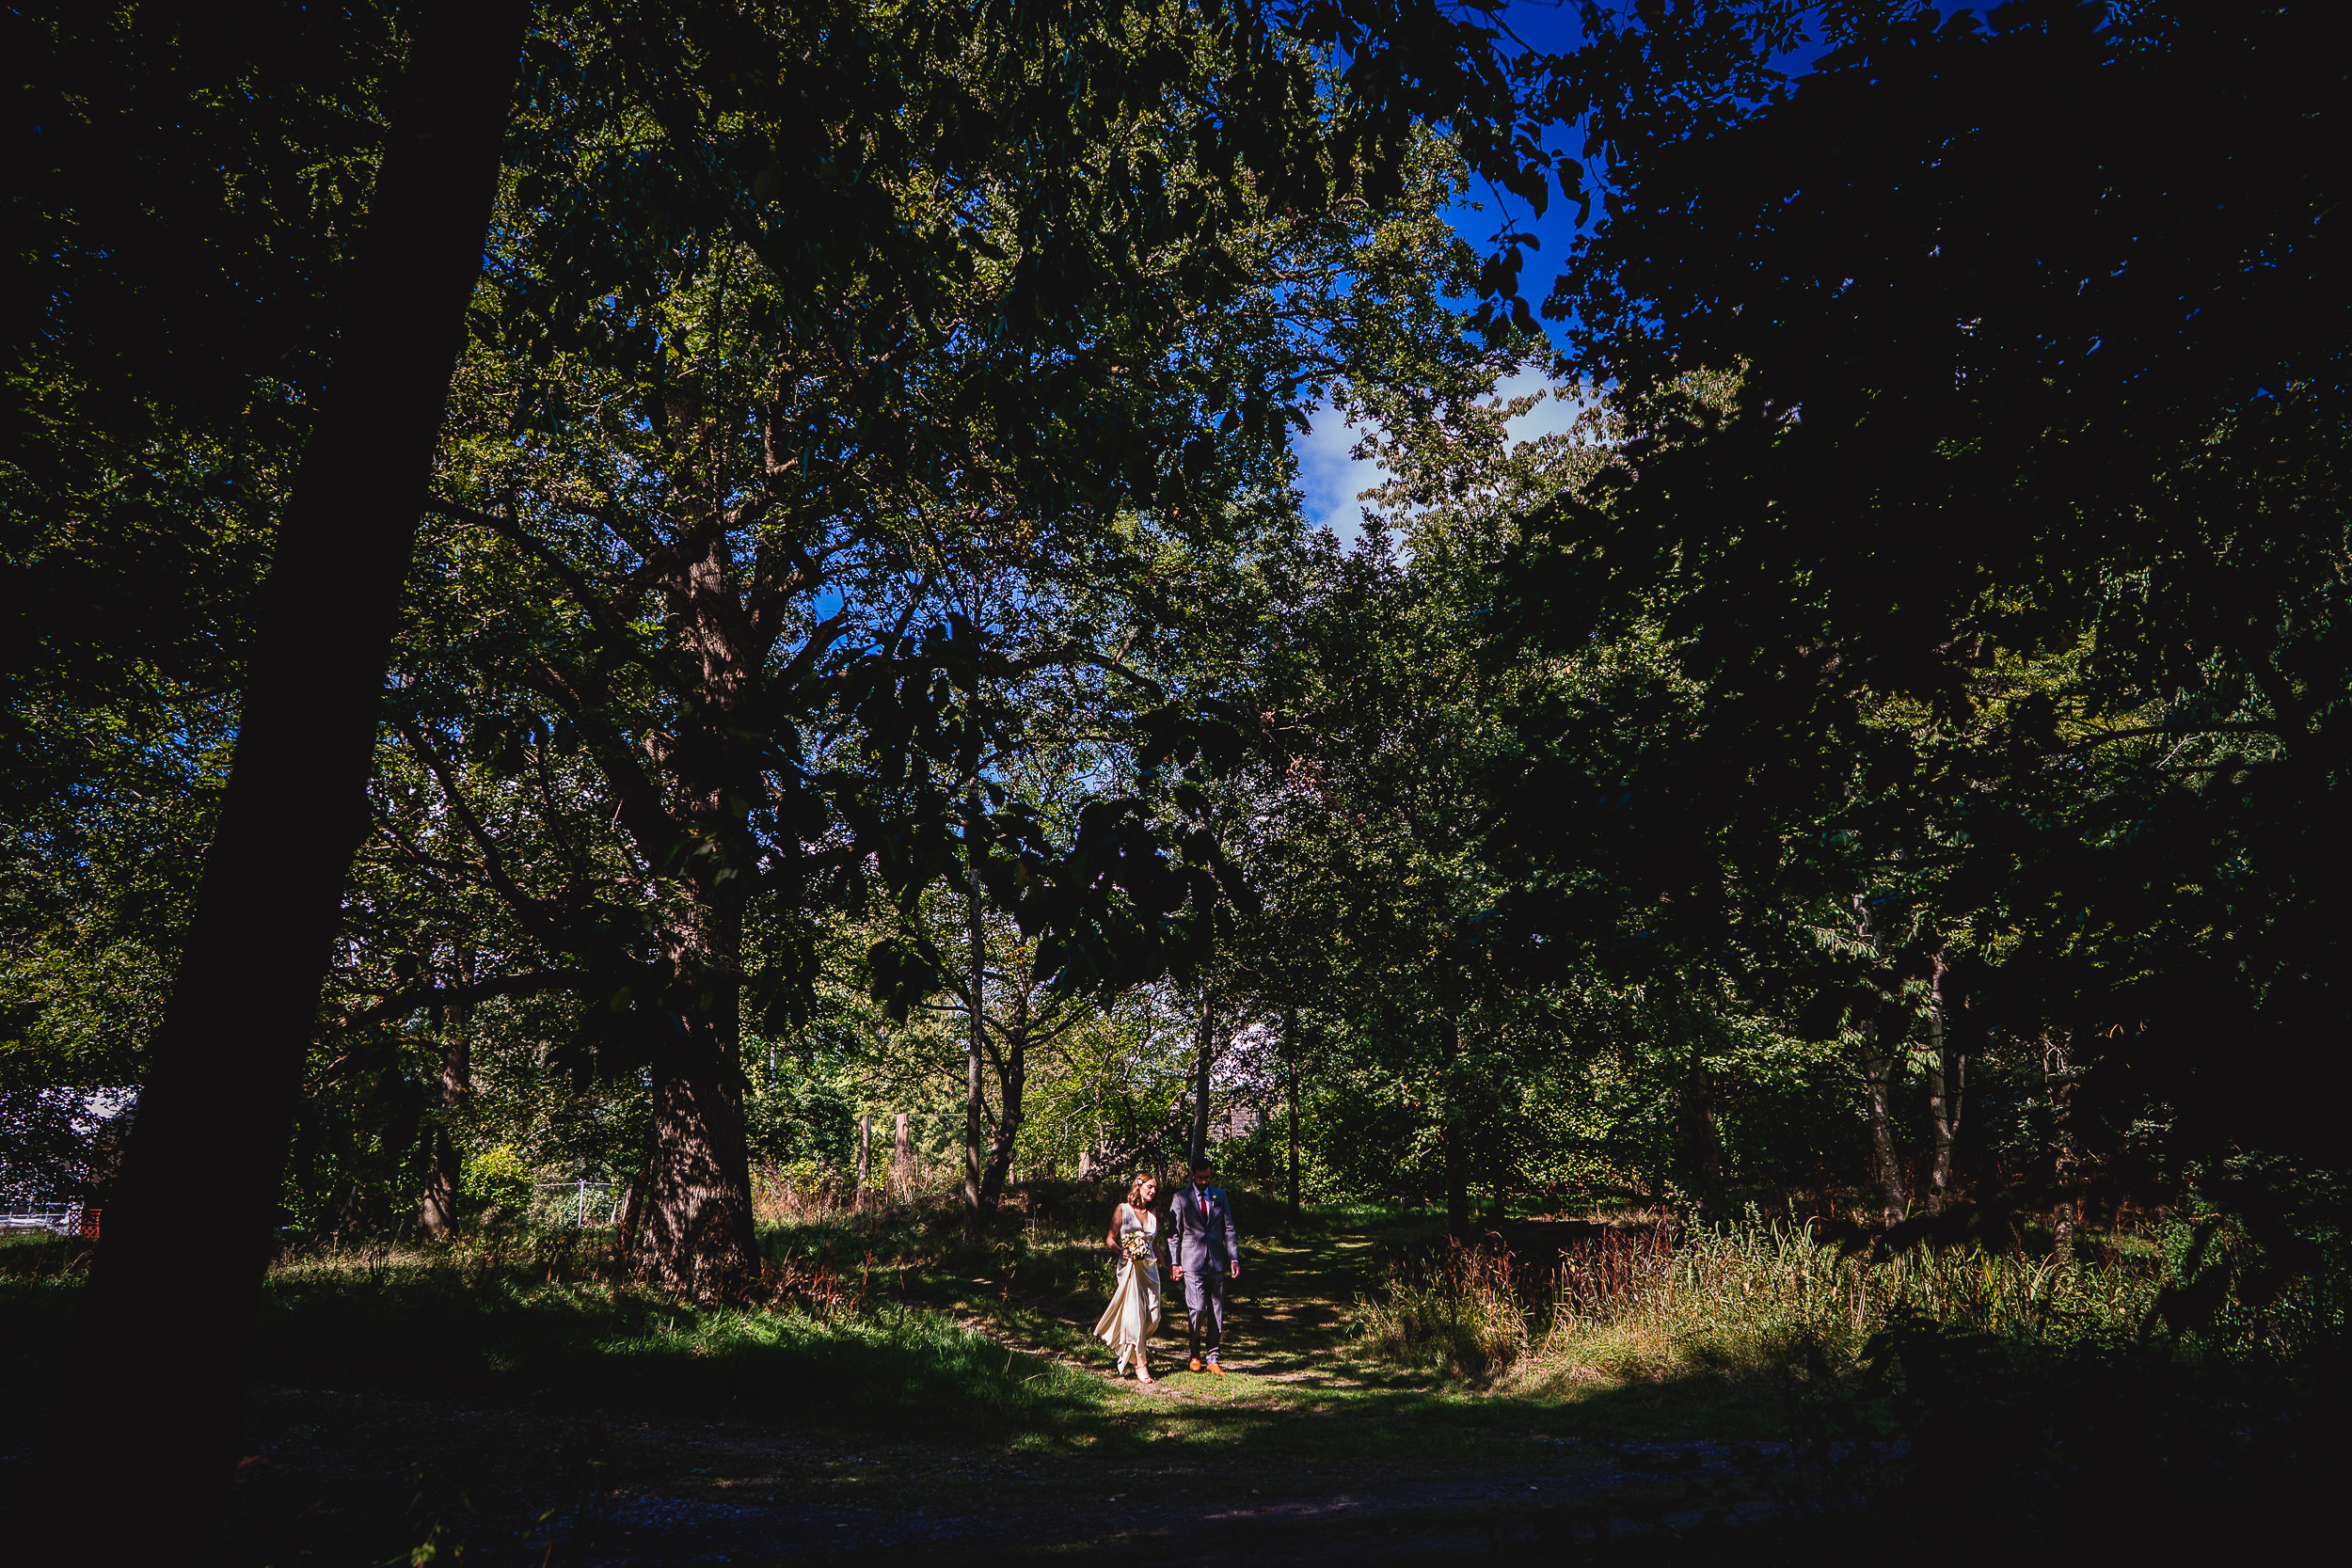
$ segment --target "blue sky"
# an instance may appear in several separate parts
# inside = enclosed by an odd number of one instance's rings
[[[1306,515],[1311,524],[1330,529],[1343,544],[1353,544],[1361,532],[1360,491],[1380,483],[1385,473],[1375,465],[1348,457],[1360,434],[1327,413],[1317,412],[1310,430],[1292,436]],[[1544,214],[1531,221],[1522,207],[1519,221],[1541,241],[1539,248],[1526,254],[1520,291],[1537,306],[1549,291],[1575,233],[1577,208],[1573,202],[1555,200]],[[1510,29],[1530,47],[1548,53],[1572,47],[1581,34],[1574,8],[1565,0],[1515,0],[1505,14]],[[1474,244],[1485,245],[1497,230],[1503,205],[1521,205],[1501,191],[1475,191],[1452,215],[1456,230]],[[1512,437],[1521,441],[1567,427],[1576,415],[1573,406],[1555,395],[1550,395],[1509,427]],[[1506,397],[1552,390],[1546,377],[1530,369],[1499,388]],[[1556,126],[1548,145],[1553,150],[1581,157],[1581,137],[1573,126]],[[1811,41],[1782,64],[1791,76],[1804,70],[1821,49]]]
[[[1361,534],[1360,491],[1381,483],[1386,474],[1377,465],[1347,455],[1361,435],[1327,411],[1317,411],[1309,431],[1293,435],[1292,447],[1298,463],[1297,481],[1309,522],[1331,530],[1343,544],[1353,544]],[[1477,190],[1452,214],[1457,232],[1483,246],[1497,230],[1504,203],[1520,208],[1520,221],[1539,236],[1540,249],[1528,255],[1521,291],[1538,305],[1549,288],[1575,228],[1575,205],[1558,202],[1530,225],[1521,203],[1499,191]],[[1510,27],[1530,46],[1549,53],[1571,46],[1581,34],[1573,8],[1565,0],[1517,0],[1506,14]],[[1513,439],[1525,440],[1568,426],[1574,417],[1573,407],[1549,396],[1509,428]],[[1532,370],[1507,381],[1499,390],[1506,398],[1548,389],[1547,378]],[[1562,126],[1549,145],[1573,156],[1578,152],[1572,128]]]

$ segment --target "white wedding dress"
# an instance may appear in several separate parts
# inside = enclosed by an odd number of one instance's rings
[[[1139,1213],[1132,1207],[1122,1202],[1118,1212],[1119,1234],[1123,1247],[1129,1235],[1140,1233],[1151,1249],[1142,1259],[1121,1254],[1115,1291],[1094,1331],[1096,1337],[1118,1352],[1118,1372],[1123,1376],[1132,1357],[1139,1363],[1145,1347],[1159,1324],[1161,1313],[1160,1275],[1155,1244],[1157,1230],[1156,1214],[1147,1211]]]

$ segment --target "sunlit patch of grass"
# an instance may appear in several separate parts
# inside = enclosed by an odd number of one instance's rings
[[[1404,1365],[1436,1370],[1471,1383],[1483,1384],[1511,1368],[1529,1348],[1529,1321],[1519,1299],[1513,1260],[1508,1253],[1456,1246],[1440,1257],[1393,1264],[1386,1289],[1360,1303],[1355,1325],[1359,1344],[1375,1357]]]
[[[1997,1254],[1975,1247],[1913,1251],[1883,1262],[1839,1249],[1803,1227],[1769,1224],[1752,1213],[1742,1222],[1675,1237],[1662,1227],[1613,1230],[1569,1247],[1551,1277],[1526,1279],[1506,1254],[1465,1247],[1400,1267],[1357,1311],[1357,1345],[1367,1354],[1396,1364],[1429,1368],[1511,1395],[1563,1397],[1592,1387],[1700,1376],[1740,1379],[1851,1370],[1873,1336],[1902,1312],[1973,1332],[2040,1343],[2135,1335],[2147,1320],[2166,1275],[2159,1259],[2117,1257],[2099,1264]]]

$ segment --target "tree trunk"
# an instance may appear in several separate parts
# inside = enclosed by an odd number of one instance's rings
[[[1288,1205],[1291,1217],[1295,1222],[1300,1215],[1300,1196],[1298,1111],[1297,1015],[1294,1008],[1286,1015],[1284,1027],[1288,1135]]]
[[[895,1117],[892,1174],[891,1179],[894,1196],[903,1197],[912,1192],[914,1180],[914,1156],[911,1136],[911,1119],[909,1112],[898,1112]]]
[[[1694,1024],[1693,1047],[1678,1106],[1696,1212],[1702,1217],[1710,1217],[1719,1207],[1722,1194],[1721,1143],[1712,1097],[1712,1078],[1704,1055],[1705,1030]]]
[[[1931,982],[1926,1069],[1933,1146],[1927,1201],[1931,1212],[1941,1213],[1952,1191],[1955,1142],[1961,1122],[1964,1086],[1965,1054],[1952,1051],[1947,1022],[1943,982],[1947,972],[1943,952],[1934,955]]]
[[[985,1013],[984,937],[978,869],[977,826],[978,803],[972,803],[967,889],[970,927],[969,1022],[967,1040],[967,1089],[963,1153],[963,1185],[967,1238],[977,1240],[982,1216],[983,1158],[983,1065]]]
[[[1466,1243],[1470,1240],[1470,1208],[1469,1195],[1470,1158],[1467,1122],[1456,1081],[1461,1052],[1458,1022],[1450,1013],[1443,1021],[1442,1051],[1445,1068],[1446,1122],[1442,1134],[1444,1146],[1448,1237]]]
[[[453,1132],[441,1117],[429,1121],[429,1164],[419,1212],[420,1231],[429,1239],[445,1242],[455,1234],[457,1196],[462,1171],[461,1153]],[[453,1018],[445,1045],[438,1089],[438,1107],[445,1117],[459,1109],[469,1092],[469,1043],[466,1021]]]
[[[462,1174],[462,1153],[448,1121],[462,1106],[470,1090],[469,1052],[470,1003],[452,1009],[447,1018],[437,1107],[439,1114],[427,1121],[428,1169],[419,1212],[420,1232],[430,1240],[446,1241],[454,1235],[457,1219],[457,1202]],[[456,962],[456,977],[461,988],[469,988],[475,977],[473,954],[461,950]]]
[[[1891,1227],[1902,1221],[1908,1207],[1906,1185],[1895,1141],[1892,1118],[1894,1082],[1900,1058],[1899,1052],[1880,1048],[1882,1020],[1874,1015],[1862,1024],[1859,1053],[1864,1074],[1873,1155],[1881,1192],[1883,1220]]]
[[[1206,1157],[1211,1093],[1211,1071],[1213,1060],[1214,1013],[1211,993],[1204,986],[1201,994],[1188,1146],[1188,1163],[1196,1166]]]
[[[1883,1049],[1882,1035],[1887,1010],[1875,1006],[1860,1026],[1857,1051],[1865,1080],[1866,1101],[1883,1222],[1891,1227],[1901,1222],[1909,1206],[1906,1185],[1894,1137],[1892,1108],[1894,1086],[1903,1054],[1901,1048]],[[1859,941],[1875,955],[1879,949],[1866,895],[1857,893],[1851,900]]]
[[[1009,1046],[1004,1070],[1000,1075],[1000,1099],[999,1113],[981,1182],[981,1200],[984,1212],[993,1213],[1009,1180],[1024,1111],[1025,1070],[1022,1049],[1017,1042]]]
[[[866,1196],[869,1173],[873,1126],[873,1117],[869,1112],[860,1116],[851,1208],[855,1211],[862,1211],[866,1203]]]
[[[2042,1040],[2042,1073],[2045,1094],[2053,1109],[2052,1181],[2062,1195],[2053,1209],[2053,1224],[2056,1258],[2068,1262],[2073,1259],[2074,1232],[2081,1210],[2079,1191],[2080,1171],[2073,1128],[2074,1090],[2076,1080],[2065,1048],[2044,1034]]]
[[[442,3],[412,7],[413,43],[358,253],[333,295],[342,333],[255,616],[256,635],[230,784],[104,1234],[63,1361],[77,1370],[60,1386],[33,1486],[44,1517],[71,1532],[71,1549],[43,1560],[162,1562],[204,1539],[236,1458],[246,1357],[262,1271],[269,1257],[293,1118],[350,859],[363,832],[382,679],[496,183],[499,150],[528,12],[513,0]],[[204,1172],[206,1224],[188,1224],[185,1182]]]
[[[984,1212],[993,1213],[1008,1181],[1024,1117],[1025,1080],[1025,1054],[1030,1026],[1032,981],[1029,975],[1016,967],[1011,975],[1011,1017],[999,1067],[999,1110],[988,1164],[982,1179],[981,1198]]]
[[[673,985],[665,1000],[677,1030],[652,1059],[653,1121],[646,1164],[644,1213],[633,1241],[633,1272],[640,1280],[662,1290],[698,1297],[725,1292],[757,1267],[739,1052],[742,928],[740,905],[698,887],[691,926],[672,940]]]
[[[643,1175],[631,1175],[626,1185],[616,1222],[615,1259],[624,1262],[631,1256],[635,1238],[643,1220],[644,1209],[644,1185]]]

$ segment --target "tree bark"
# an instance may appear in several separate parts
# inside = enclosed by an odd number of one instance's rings
[[[1863,1069],[1874,1162],[1881,1196],[1883,1220],[1889,1226],[1899,1224],[1908,1209],[1908,1193],[1895,1141],[1892,1118],[1892,1097],[1899,1053],[1880,1048],[1882,1020],[1875,1016],[1863,1022],[1858,1050]]]
[[[204,1538],[237,1454],[245,1367],[303,1069],[339,920],[342,885],[365,824],[379,694],[470,292],[477,277],[528,8],[514,0],[414,7],[414,39],[365,228],[352,266],[334,290],[340,345],[255,612],[256,636],[230,783],[104,1236],[83,1298],[35,1484],[42,1516],[71,1532],[71,1550],[44,1560],[169,1561]],[[188,1224],[184,1182],[197,1170],[206,1174],[206,1223]]]
[[[1689,1066],[1680,1097],[1679,1110],[1695,1209],[1701,1217],[1711,1217],[1720,1205],[1722,1191],[1721,1140],[1713,1104],[1712,1079],[1704,1055],[1705,1031],[1694,1024],[1695,1034]]]
[[[914,1179],[914,1158],[911,1135],[911,1119],[909,1112],[898,1112],[895,1117],[892,1174],[891,1179],[894,1196],[902,1197],[912,1191]]]
[[[860,1117],[851,1207],[853,1211],[862,1211],[866,1203],[866,1196],[869,1173],[873,1127],[872,1113],[864,1113]]]
[[[1931,1212],[1941,1213],[1951,1194],[1956,1139],[1961,1123],[1964,1087],[1965,1053],[1954,1052],[1947,1023],[1943,981],[1947,972],[1944,954],[1940,951],[1933,957],[1930,993],[1926,1069],[1933,1146],[1927,1201]]]
[[[430,1240],[446,1241],[454,1235],[457,1219],[457,1202],[462,1175],[462,1153],[449,1122],[470,1094],[469,1033],[471,1003],[452,1006],[443,1022],[446,1028],[436,1116],[427,1122],[428,1170],[419,1211],[420,1232]],[[475,977],[473,953],[461,950],[455,962],[460,990],[469,993]]]
[[[977,1240],[982,1216],[983,1160],[983,1069],[985,1010],[984,936],[978,865],[977,818],[980,811],[976,799],[971,807],[967,895],[970,927],[969,1024],[967,1038],[967,1087],[963,1154],[963,1193],[965,1203],[967,1238]]]
[[[999,1110],[981,1189],[982,1212],[993,1213],[1008,1182],[1024,1117],[1027,1051],[1032,1017],[1033,977],[1018,961],[1009,968],[1010,1017],[999,1062]]]
[[[1211,993],[1204,985],[1201,994],[1187,1156],[1189,1164],[1197,1165],[1206,1157],[1211,1092],[1211,1071],[1213,1060],[1214,1010]]]
[[[1457,1083],[1461,1045],[1458,1021],[1450,1014],[1443,1021],[1442,1047],[1446,1080],[1446,1123],[1441,1133],[1444,1145],[1448,1237],[1466,1243],[1470,1240],[1470,1167],[1469,1132]]]
[[[2060,1194],[2052,1213],[2056,1258],[2070,1262],[2073,1258],[2074,1232],[2081,1212],[2079,1188],[2080,1171],[2073,1128],[2074,1090],[2077,1080],[2065,1049],[2045,1033],[2042,1038],[2042,1074],[2045,1095],[2053,1110],[2053,1132],[2051,1144],[2053,1183]]]
[[[1284,1026],[1288,1137],[1288,1205],[1291,1217],[1295,1222],[1300,1215],[1300,1193],[1298,1112],[1297,1013],[1294,1008],[1286,1014]]]
[[[429,1122],[429,1164],[419,1213],[420,1231],[429,1239],[444,1241],[454,1235],[457,1217],[457,1198],[462,1171],[462,1154],[452,1130],[440,1117]],[[437,1100],[443,1117],[460,1109],[470,1091],[469,1041],[465,1019],[453,1018],[444,1049]]]
[[[1901,1222],[1908,1209],[1908,1193],[1895,1142],[1892,1117],[1894,1084],[1902,1057],[1901,1049],[1883,1049],[1882,1033],[1887,1009],[1874,1006],[1858,1030],[1857,1054],[1864,1073],[1866,1101],[1883,1223],[1891,1227]],[[1859,940],[1874,956],[1878,951],[1877,934],[1872,927],[1867,896],[1858,893],[1851,899]]]
[[[740,903],[719,895],[715,881],[690,889],[696,900],[685,928],[672,934],[669,944],[673,979],[664,1003],[675,1027],[652,1059],[653,1116],[644,1179],[644,1216],[633,1239],[632,1272],[639,1280],[665,1291],[696,1297],[724,1293],[756,1268],[756,1250],[739,1056],[739,1001],[743,930]]]

